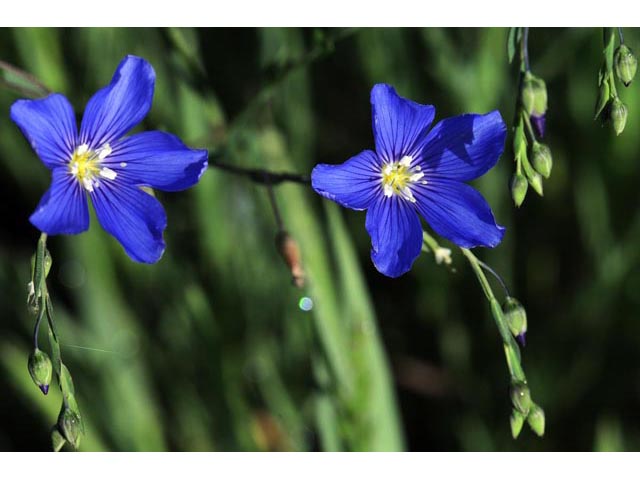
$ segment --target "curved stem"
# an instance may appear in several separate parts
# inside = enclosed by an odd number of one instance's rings
[[[216,161],[209,163],[209,167],[221,170],[233,174],[246,177],[255,183],[273,186],[283,182],[289,182],[310,185],[311,181],[309,176],[287,172],[277,173],[262,169],[255,169],[245,168]]]

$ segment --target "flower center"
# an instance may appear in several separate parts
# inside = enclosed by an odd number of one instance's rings
[[[416,202],[411,189],[412,185],[416,182],[423,184],[427,184],[426,180],[421,180],[424,176],[420,166],[411,167],[413,158],[409,156],[404,156],[400,161],[396,162],[386,163],[382,169],[382,183],[384,195],[390,198],[395,194],[413,203]]]
[[[110,180],[114,180],[117,176],[116,172],[107,167],[100,167],[101,163],[112,151],[108,143],[96,150],[89,150],[88,145],[82,144],[76,148],[69,163],[69,171],[82,186],[89,192],[93,192],[95,188],[100,187],[100,178],[104,178]]]

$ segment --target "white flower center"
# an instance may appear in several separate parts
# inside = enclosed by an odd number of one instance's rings
[[[77,147],[73,154],[68,166],[70,174],[89,192],[93,192],[95,188],[100,187],[100,178],[114,181],[118,174],[113,170],[107,167],[101,167],[101,163],[113,151],[108,143],[96,150],[89,150],[88,145],[84,144]]]
[[[383,191],[385,196],[390,197],[397,195],[413,203],[417,202],[412,191],[412,185],[417,182],[421,184],[427,184],[426,180],[421,179],[425,176],[419,165],[412,167],[413,158],[409,156],[404,156],[400,161],[387,163],[383,167],[381,172]]]

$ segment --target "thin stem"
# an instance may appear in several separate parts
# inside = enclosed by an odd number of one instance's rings
[[[306,175],[297,174],[286,172],[277,173],[262,169],[251,169],[228,164],[216,161],[217,162],[210,162],[209,166],[226,172],[245,177],[254,182],[259,184],[275,186],[283,182],[289,182],[310,185],[310,177]]]
[[[41,95],[46,95],[52,93],[50,89],[43,84],[37,77],[7,62],[0,60],[0,69],[8,71],[17,76],[22,78],[26,81],[33,84],[41,90]],[[11,82],[6,82],[5,85],[9,84],[16,85]]]
[[[279,232],[284,231],[284,226],[281,214],[277,203],[272,183],[266,183],[266,187],[268,194],[271,206]]]
[[[39,334],[39,329],[46,312],[46,305],[44,301],[40,301],[41,304],[39,309],[38,316],[34,329],[33,338],[34,347],[37,351],[39,348],[38,340]]]
[[[522,109],[522,117],[531,141],[534,142],[536,141],[536,137],[532,127],[530,119],[526,112]]]
[[[623,34],[622,29],[621,27],[616,28],[618,29],[619,40],[621,45],[624,44],[624,38]]]
[[[478,259],[477,260],[478,262],[481,267],[493,275],[494,277],[499,283],[503,289],[507,297],[511,296],[509,291],[506,285],[502,279],[500,275],[499,275],[488,265],[484,262]]]
[[[461,250],[464,255],[468,260],[481,286],[486,297],[489,301],[496,300],[490,285],[480,265],[480,260],[469,250],[465,248],[461,248]]]
[[[528,41],[529,27],[523,27],[523,36],[521,44],[522,59],[523,59],[525,71],[530,71],[530,67],[528,49]]]

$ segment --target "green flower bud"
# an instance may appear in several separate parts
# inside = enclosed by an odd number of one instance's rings
[[[543,410],[536,404],[532,402],[527,421],[531,429],[539,436],[543,436],[545,429],[545,415]]]
[[[58,422],[58,427],[65,439],[67,441],[76,449],[79,447],[82,430],[82,424],[80,416],[75,412],[68,408],[64,408],[59,417]]]
[[[543,182],[542,177],[539,173],[535,172],[530,172],[528,175],[528,181],[529,183],[536,192],[538,195],[543,196]]]
[[[526,311],[520,302],[516,299],[512,297],[507,297],[502,307],[506,321],[512,334],[524,345],[524,336],[527,331],[527,318]]]
[[[523,426],[525,418],[519,411],[514,409],[512,412],[510,419],[510,423],[512,436],[515,440],[519,435]]]
[[[599,89],[598,99],[597,100],[595,110],[595,115],[594,119],[598,117],[603,111],[608,104],[610,99],[610,89],[608,81],[603,81]]]
[[[637,59],[636,57],[630,48],[623,44],[616,49],[614,56],[615,73],[625,86],[629,86],[635,75],[637,68]]]
[[[52,364],[48,355],[44,352],[36,348],[29,356],[28,365],[28,369],[32,379],[35,383],[45,395],[48,393],[49,387],[52,377]]]
[[[65,438],[60,432],[56,425],[54,426],[51,433],[52,447],[55,452],[59,452],[63,447],[66,442]]]
[[[528,189],[528,183],[526,177],[520,173],[515,173],[512,178],[510,187],[513,200],[516,207],[520,207],[524,200]]]
[[[511,386],[511,393],[510,391],[513,406],[521,413],[526,416],[529,412],[532,404],[529,389],[525,382],[514,381]]]
[[[552,166],[552,157],[550,149],[547,145],[536,142],[534,142],[532,149],[532,164],[535,170],[539,173],[545,178],[549,178],[551,172]]]
[[[528,71],[524,76],[521,94],[521,101],[525,110],[529,116],[534,115],[540,116],[545,114],[547,110],[547,91],[545,82],[540,78],[535,76]]]
[[[617,96],[611,104],[610,115],[614,130],[616,133],[616,135],[620,135],[624,130],[626,124],[627,116],[627,108],[625,104],[621,102]]]

